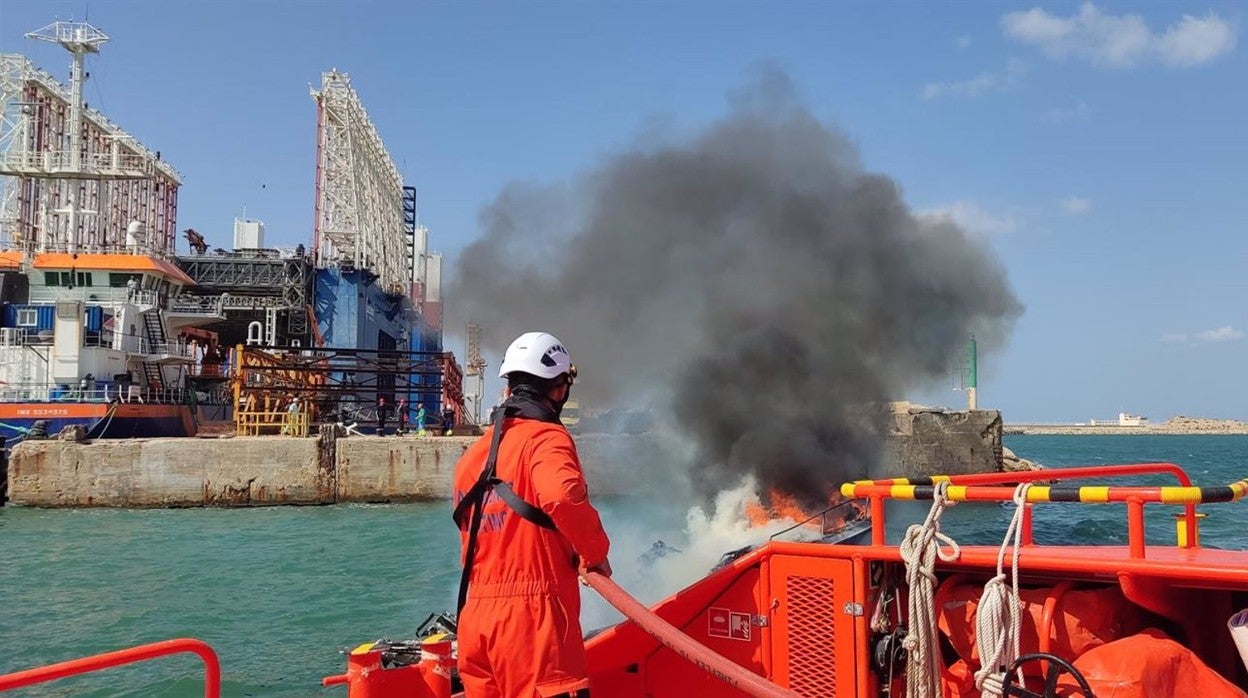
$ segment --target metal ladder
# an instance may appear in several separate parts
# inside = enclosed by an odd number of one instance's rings
[[[148,353],[156,353],[156,346],[166,344],[167,338],[164,328],[161,316],[161,311],[158,309],[143,314],[147,337],[152,346],[151,346]]]
[[[163,377],[159,365],[144,361],[143,365],[145,380],[149,389],[156,390],[163,388]]]

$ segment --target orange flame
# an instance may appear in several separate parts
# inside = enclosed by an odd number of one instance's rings
[[[751,524],[758,526],[764,525],[772,521],[788,519],[797,522],[805,521],[818,512],[806,512],[793,496],[772,488],[767,495],[765,503],[761,501],[751,501],[746,508],[746,515]]]
[[[773,488],[767,494],[765,501],[751,501],[746,505],[745,514],[752,526],[762,526],[774,521],[786,520],[798,523],[804,522],[812,528],[821,529],[825,535],[834,530],[838,530],[851,521],[862,517],[866,512],[859,506],[843,507],[819,517],[822,510],[806,511],[793,496]],[[834,494],[828,503],[829,508],[845,500],[838,494]]]

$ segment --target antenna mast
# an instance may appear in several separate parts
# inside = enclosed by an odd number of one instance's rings
[[[484,394],[484,379],[487,363],[483,357],[481,351],[482,328],[476,322],[468,322],[466,328],[467,345],[466,350],[466,385],[465,396],[467,400],[471,400],[471,412],[476,424],[480,422],[480,409]]]

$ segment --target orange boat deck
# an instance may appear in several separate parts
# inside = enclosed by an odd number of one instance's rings
[[[947,698],[980,696],[972,675],[979,668],[978,613],[986,583],[1015,560],[996,546],[962,546],[956,559],[935,563],[930,598],[908,586],[906,564],[897,545],[884,545],[883,499],[943,497],[987,501],[1018,498],[1021,539],[1017,549],[1020,654],[1045,653],[1021,664],[1031,694],[1011,687],[1012,695],[1046,698],[1093,693],[1074,689],[1072,674],[1063,675],[1059,689],[1043,686],[1049,672],[1065,663],[1102,696],[1129,697],[1194,695],[1203,698],[1245,698],[1248,674],[1227,628],[1234,611],[1248,607],[1248,552],[1200,548],[1195,505],[1204,501],[1235,502],[1248,494],[1244,481],[1223,487],[1193,488],[1175,465],[1125,466],[1122,474],[1172,472],[1180,481],[1180,487],[1053,487],[1017,492],[999,486],[1011,478],[1040,480],[1043,476],[1008,474],[932,479],[921,482],[850,483],[868,498],[873,516],[867,544],[770,541],[743,554],[647,610],[602,575],[589,574],[586,581],[628,618],[591,636],[586,643],[593,693],[597,698],[723,696],[892,698],[906,694],[906,659],[924,654],[905,650],[908,632],[924,625],[908,611],[910,601],[930,607],[930,630],[936,642],[925,663]],[[450,698],[454,689],[452,638],[438,633],[421,641],[362,645],[348,655],[348,672],[325,679],[325,685],[347,684],[349,698]],[[1044,501],[1125,501],[1128,505],[1128,544],[1107,546],[1031,544],[1029,507]],[[1144,504],[1183,506],[1174,546],[1145,543],[1143,520]],[[1043,479],[1058,480],[1105,476],[1105,468],[1045,471]],[[32,681],[36,671],[0,677],[0,690]],[[213,697],[211,665],[205,695]],[[50,678],[56,666],[39,675]]]
[[[880,599],[881,579],[901,574],[902,563],[896,547],[773,542],[744,556],[696,584],[655,605],[654,612],[709,649],[802,696],[884,696],[883,677],[872,666],[872,654],[880,636],[869,628],[873,610]],[[1238,685],[1248,685],[1248,676],[1240,665],[1225,625],[1230,613],[1248,603],[1248,552],[1149,546],[1144,560],[1134,558],[1128,546],[1027,546],[1020,555],[1020,586],[1049,594],[1063,582],[1083,590],[1111,589],[1156,619],[1183,644],[1195,650],[1204,663]],[[597,635],[588,644],[595,696],[737,696],[745,694],[664,646],[628,620]],[[938,565],[940,583],[968,580],[979,586],[996,572],[997,547],[962,547],[959,562]],[[1034,637],[1022,643],[1043,646],[1059,631],[1044,629],[1045,641]],[[979,696],[979,691],[959,692],[946,685],[946,696]],[[1060,606],[1052,627],[1062,623]]]
[[[1176,640],[1192,670],[1185,675],[1202,698],[1244,696],[1235,686],[1248,686],[1248,673],[1240,661],[1226,622],[1233,612],[1248,605],[1248,552],[1200,548],[1196,504],[1239,501],[1248,491],[1245,480],[1222,487],[1193,488],[1184,471],[1170,463],[1041,471],[850,483],[841,488],[845,496],[867,498],[872,516],[871,543],[860,545],[769,542],[653,607],[657,615],[709,649],[797,696],[904,696],[905,664],[888,670],[875,661],[882,644],[911,620],[902,616],[911,590],[905,585],[906,568],[898,545],[885,545],[885,499],[933,499],[939,487],[948,501],[1026,501],[1019,513],[1018,584],[1027,616],[1019,635],[1024,652],[1048,652],[1077,666],[1082,655],[1113,643],[1170,642],[1151,639],[1150,632]],[[587,644],[596,696],[743,696],[742,686],[665,646],[630,620],[594,636]],[[976,603],[987,581],[998,573],[999,555],[1007,572],[1015,554],[995,546],[962,546],[956,561],[936,561],[935,596],[932,615],[939,620],[941,649],[935,655],[945,696],[980,696],[969,677],[979,664],[973,648],[975,625],[958,616]],[[1034,545],[1031,533],[1031,508],[1042,502],[1064,502],[1063,506],[1117,501],[1127,504],[1127,545]],[[1181,506],[1175,546],[1145,541],[1144,505]],[[1176,487],[1062,487],[1061,481],[1140,474],[1171,474],[1179,481]],[[1121,695],[1169,695],[1165,676],[1139,679],[1142,692]],[[1087,678],[1093,682],[1118,680],[1096,664]],[[1090,627],[1094,642],[1076,646],[1071,638]],[[1012,484],[1030,480],[1037,484],[1017,492]],[[1179,658],[1167,657],[1160,663],[1180,666]]]

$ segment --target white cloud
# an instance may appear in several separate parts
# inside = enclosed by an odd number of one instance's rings
[[[1048,109],[1041,114],[1041,120],[1050,123],[1065,123],[1075,121],[1085,121],[1090,117],[1092,110],[1085,102],[1081,101],[1070,107],[1056,107]]]
[[[1229,324],[1215,329],[1202,331],[1194,335],[1195,340],[1201,342],[1217,342],[1236,341],[1244,337],[1244,332],[1233,329]]]
[[[944,96],[963,97],[977,97],[985,93],[1002,91],[1015,86],[1027,70],[1025,64],[1016,59],[1010,59],[1004,71],[992,72],[984,72],[966,80],[926,83],[921,92],[922,99],[929,100]]]
[[[997,235],[1012,232],[1018,229],[1022,223],[1010,213],[1000,214],[991,212],[973,201],[956,201],[951,203],[922,210],[917,213],[921,219],[931,222],[951,222],[969,232],[982,235]]]
[[[1071,216],[1084,214],[1092,209],[1092,203],[1090,199],[1082,197],[1070,197],[1060,200],[1058,203],[1064,213]]]
[[[1005,35],[1024,44],[1038,47],[1047,55],[1058,60],[1072,57],[1084,59],[1099,67],[1128,68],[1153,60],[1172,66],[1188,67],[1206,63],[1233,50],[1236,42],[1235,28],[1212,12],[1202,18],[1186,15],[1178,22],[1161,33],[1153,33],[1141,16],[1132,14],[1114,15],[1103,12],[1091,2],[1085,2],[1074,16],[1066,17],[1052,15],[1040,7],[1005,14],[1001,21]]]
[[[973,41],[969,35],[963,35],[956,38],[956,45],[960,48],[964,49],[969,47]]]
[[[1233,28],[1212,12],[1203,18],[1196,18],[1186,14],[1180,23],[1169,28],[1164,35],[1157,39],[1157,47],[1162,59],[1167,65],[1188,67],[1205,63],[1233,50],[1236,43],[1236,36]]]
[[[1163,343],[1178,344],[1217,343],[1233,341],[1238,341],[1244,337],[1245,333],[1228,325],[1224,325],[1215,329],[1201,331],[1190,335],[1183,333],[1171,333],[1163,334],[1160,339]]]

